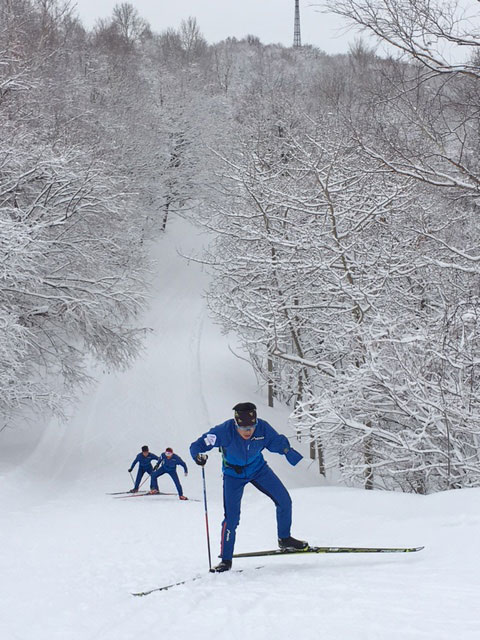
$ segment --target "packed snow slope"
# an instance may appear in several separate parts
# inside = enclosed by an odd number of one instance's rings
[[[324,486],[308,458],[293,469],[282,456],[266,454],[269,461],[290,489],[294,502],[294,534],[318,545],[397,546],[426,545],[424,552],[403,555],[299,556],[236,560],[232,573],[209,575],[201,471],[187,456],[190,442],[211,426],[229,417],[236,401],[256,401],[260,415],[288,435],[286,410],[268,409],[248,364],[231,353],[229,341],[208,318],[202,293],[209,279],[199,264],[178,255],[198,249],[204,239],[185,222],[178,219],[158,245],[157,276],[152,288],[151,306],[142,323],[153,330],[147,335],[145,351],[128,372],[113,375],[99,372],[98,384],[82,401],[67,424],[31,425],[15,432],[5,428],[0,434],[0,486],[2,543],[0,547],[0,640],[129,640],[142,637],[206,640],[215,637],[234,639],[421,640],[479,639],[478,595],[480,519],[480,490],[452,492],[425,497]],[[157,455],[169,445],[190,465],[188,478],[181,477],[186,495],[201,501],[180,502],[175,496],[116,498],[106,493],[131,488],[128,467],[144,443]],[[236,551],[272,548],[276,544],[274,507],[268,498],[251,488],[245,493]],[[218,453],[211,453],[206,469],[212,554],[216,562],[222,513],[220,460]],[[130,594],[196,576],[200,579],[137,599]],[[173,490],[169,477],[160,478],[161,491]]]

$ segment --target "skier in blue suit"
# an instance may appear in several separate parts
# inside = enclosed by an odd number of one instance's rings
[[[162,453],[152,475],[151,484],[152,485],[150,493],[159,493],[157,478],[167,473],[171,477],[177,489],[180,500],[188,500],[183,494],[183,490],[177,475],[176,468],[178,466],[182,466],[186,477],[188,474],[188,469],[186,464],[179,455],[174,454],[173,449],[169,447],[167,447],[164,453]]]
[[[152,487],[152,478],[154,471],[151,464],[152,460],[158,461],[159,457],[149,451],[149,446],[143,445],[141,451],[136,457],[128,470],[130,474],[137,463],[138,463],[138,471],[134,486],[131,492],[134,493],[138,492],[141,480],[144,474],[147,473],[151,476],[151,489]]]
[[[219,448],[222,454],[224,509],[224,518],[221,531],[221,562],[212,570],[219,572],[231,570],[236,531],[240,518],[241,502],[245,486],[250,483],[273,500],[276,506],[278,544],[281,549],[303,549],[308,547],[308,543],[291,537],[292,503],[289,493],[280,480],[267,464],[261,453],[263,449],[284,455],[290,464],[295,465],[302,459],[302,455],[291,447],[287,438],[277,433],[269,423],[257,418],[256,406],[251,402],[235,404],[234,417],[214,427],[191,444],[190,453],[197,464],[203,466],[207,460],[205,453],[215,447]]]

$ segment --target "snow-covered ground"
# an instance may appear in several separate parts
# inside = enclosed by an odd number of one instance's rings
[[[182,480],[186,496],[202,500],[201,471],[188,457],[188,444],[210,426],[229,417],[234,403],[251,399],[259,406],[259,414],[287,434],[287,411],[267,408],[249,366],[230,352],[229,341],[208,318],[202,294],[208,278],[197,263],[184,260],[175,251],[196,249],[203,240],[183,221],[176,221],[158,247],[158,277],[154,284],[152,304],[143,324],[154,329],[147,339],[145,352],[127,373],[100,375],[97,387],[85,398],[68,424],[49,423],[37,439],[22,431],[0,433],[0,640],[124,640],[153,636],[202,640],[216,636],[233,640],[266,639],[390,640],[480,638],[478,606],[480,559],[480,490],[467,490],[424,497],[324,486],[307,458],[293,469],[281,456],[266,456],[291,491],[294,502],[294,534],[318,545],[389,546],[425,545],[425,550],[417,554],[300,556],[237,560],[233,567],[244,571],[209,575],[203,502],[182,502],[171,496],[118,499],[105,493],[131,488],[127,469],[144,443],[158,454],[169,445],[188,462],[190,474]],[[250,487],[245,493],[236,551],[276,547],[275,518],[272,502]],[[212,453],[206,468],[212,555],[216,562],[222,512],[220,458]],[[130,594],[199,575],[203,578],[140,599]],[[169,477],[160,478],[160,490],[172,491]]]

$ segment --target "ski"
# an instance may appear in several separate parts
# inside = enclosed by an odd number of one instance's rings
[[[166,493],[160,492],[157,494],[152,494],[148,491],[144,492],[140,492],[132,493],[129,492],[124,495],[117,495],[116,497],[121,499],[125,498],[142,497],[146,496],[169,495],[175,496],[178,494],[174,493]]]
[[[396,547],[392,548],[384,547],[336,547],[330,546],[318,547],[310,546],[304,549],[280,549],[234,554],[234,558],[258,557],[265,556],[281,556],[293,554],[303,554],[307,553],[314,554],[353,553],[396,553],[417,552],[425,548],[423,546],[413,547]]]
[[[132,595],[137,597],[144,596],[148,595],[154,592],[165,591],[170,589],[174,587],[198,580],[205,577],[205,575],[199,575],[194,577],[174,583],[160,587],[158,587],[145,591],[132,593]]]
[[[123,495],[118,495],[114,496],[114,499],[121,499],[135,497],[141,497],[150,496],[151,498],[167,496],[177,496],[177,493],[168,493],[160,492],[157,494],[151,494],[148,492],[140,492],[132,494],[130,493]],[[188,498],[184,501],[193,502],[200,502],[200,499]]]
[[[131,491],[129,490],[130,491],[114,492],[110,492],[105,494],[114,496],[119,495],[125,495],[127,496],[131,494],[133,495]],[[146,493],[147,492],[140,492],[142,495]]]
[[[155,592],[166,591],[174,587],[179,586],[196,581],[203,578],[207,578],[210,574],[221,575],[211,570],[209,573],[199,575],[174,583],[160,587],[158,587],[145,591],[132,593],[132,595],[137,597],[144,596],[148,595]],[[224,573],[234,574],[238,574],[244,572],[243,568],[238,570],[231,570]],[[257,570],[263,567],[259,566],[254,568]]]

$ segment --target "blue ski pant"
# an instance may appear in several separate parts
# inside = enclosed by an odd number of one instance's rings
[[[151,477],[151,489],[158,490],[158,485],[157,478],[165,474],[169,474],[172,479],[174,483],[177,490],[179,496],[183,496],[183,490],[179,480],[178,475],[175,469],[169,470],[162,468],[158,469],[160,470],[154,472]]]
[[[288,491],[280,480],[266,463],[252,478],[238,478],[224,474],[223,492],[224,502],[224,518],[221,533],[221,550],[220,555],[223,560],[231,560],[233,556],[236,532],[240,519],[241,502],[245,486],[250,483],[270,498],[276,505],[277,533],[279,538],[290,537],[292,517],[292,502]]]
[[[139,487],[144,474],[147,473],[152,477],[152,476],[154,472],[152,467],[139,467],[138,470],[134,487],[137,491]]]

